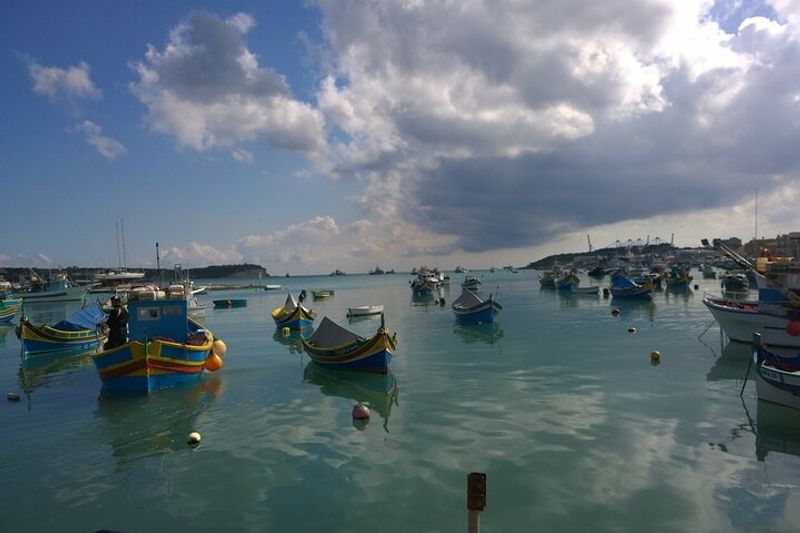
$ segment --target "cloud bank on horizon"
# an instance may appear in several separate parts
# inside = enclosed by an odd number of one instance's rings
[[[757,3],[697,0],[590,3],[580,0],[553,2],[316,1],[321,18],[321,42],[310,42],[318,82],[313,100],[296,97],[285,76],[262,60],[268,51],[250,49],[247,38],[258,31],[258,20],[244,12],[225,17],[204,11],[190,13],[170,29],[163,46],[148,45],[145,55],[132,63],[131,93],[144,107],[147,126],[156,133],[173,137],[179,149],[226,153],[233,164],[253,165],[258,159],[249,142],[305,154],[317,173],[339,181],[359,180],[362,194],[335,200],[353,203],[353,220],[335,220],[325,212],[266,229],[256,227],[227,246],[196,242],[167,249],[175,260],[203,262],[250,261],[319,272],[338,267],[344,256],[352,264],[485,254],[498,250],[528,249],[594,228],[661,217],[678,217],[748,205],[757,187],[776,224],[798,224],[786,201],[797,196],[800,150],[800,0],[771,0]],[[29,72],[37,95],[92,101],[103,97],[84,61],[64,69],[29,61]],[[93,121],[81,121],[75,128],[108,160],[123,156],[127,149]],[[727,231],[731,220],[721,220],[711,230]]]

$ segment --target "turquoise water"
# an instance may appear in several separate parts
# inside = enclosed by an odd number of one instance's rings
[[[202,321],[229,345],[224,368],[199,383],[143,397],[103,399],[94,366],[84,357],[22,365],[14,330],[0,329],[0,392],[19,392],[21,402],[0,401],[0,498],[2,531],[91,531],[101,528],[135,531],[214,531],[447,532],[467,530],[466,477],[473,470],[487,473],[487,507],[480,517],[483,531],[800,531],[800,413],[757,401],[752,381],[739,396],[749,357],[748,345],[725,344],[701,301],[703,289],[717,290],[719,281],[695,279],[701,289],[684,294],[657,293],[653,303],[613,303],[601,297],[570,296],[539,289],[535,271],[483,273],[483,293],[496,292],[503,308],[493,328],[456,325],[449,303],[460,294],[456,273],[444,307],[412,300],[408,275],[270,278],[285,290],[214,292],[200,299],[247,298],[248,307],[207,311]],[[297,339],[277,335],[268,313],[285,299],[286,290],[323,288],[335,288],[333,299],[307,302],[319,312],[368,336],[378,327],[379,318],[348,322],[344,315],[350,305],[385,304],[387,329],[397,332],[399,346],[389,376],[343,375],[319,370],[298,350]],[[74,307],[40,305],[26,310],[37,319],[58,320]],[[357,400],[372,406],[372,420],[356,427],[350,413]],[[202,433],[202,443],[194,449],[185,443],[189,431]],[[661,365],[650,365],[652,350],[662,352]],[[612,305],[621,308],[621,316],[611,316]]]

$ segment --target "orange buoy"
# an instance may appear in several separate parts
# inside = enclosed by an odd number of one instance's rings
[[[787,333],[792,336],[796,336],[800,335],[800,320],[790,320],[787,324],[786,329]]]
[[[214,372],[222,368],[223,364],[223,360],[220,356],[215,353],[213,353],[207,357],[205,364],[205,368],[210,371]]]

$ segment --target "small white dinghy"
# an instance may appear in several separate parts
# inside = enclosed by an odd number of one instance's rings
[[[366,306],[362,306],[348,307],[348,311],[347,316],[352,317],[365,316],[381,314],[384,310],[384,305],[368,305]]]

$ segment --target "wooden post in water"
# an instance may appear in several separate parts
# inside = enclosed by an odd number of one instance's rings
[[[480,526],[479,521],[480,512],[484,509],[486,501],[486,473],[481,473],[473,472],[468,474],[468,491],[467,496],[468,518],[468,533],[479,533]]]

